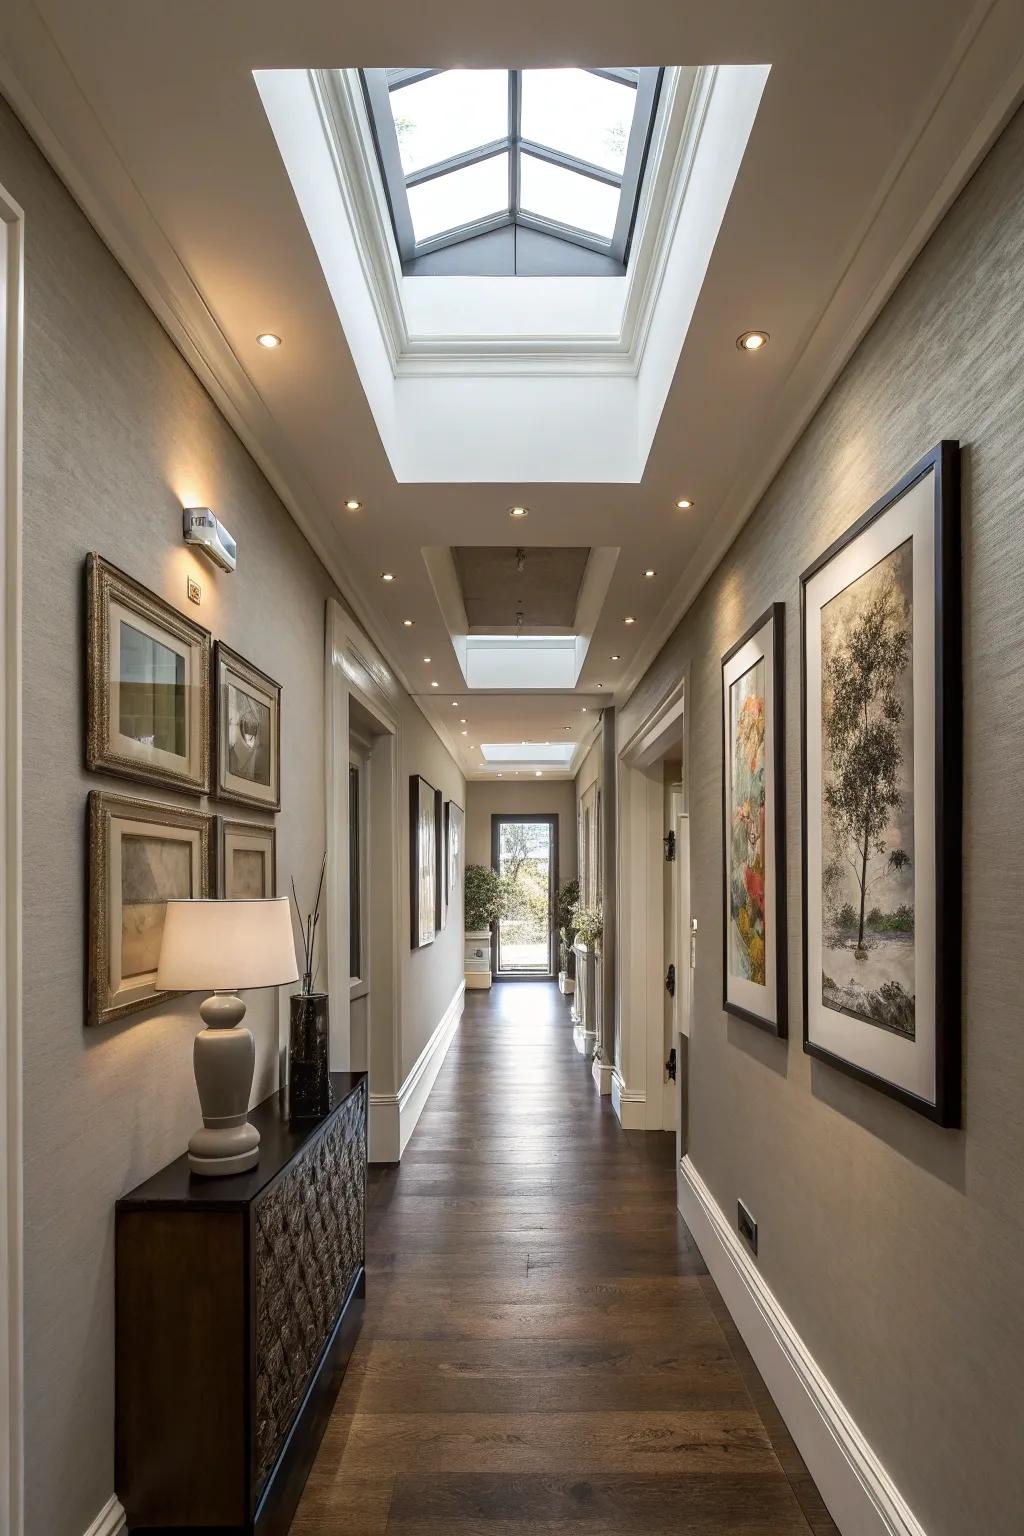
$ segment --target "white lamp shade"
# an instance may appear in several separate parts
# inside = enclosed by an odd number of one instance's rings
[[[262,900],[172,900],[167,903],[156,983],[157,988],[178,991],[236,991],[280,985],[297,980],[298,970],[289,905],[286,897]]]

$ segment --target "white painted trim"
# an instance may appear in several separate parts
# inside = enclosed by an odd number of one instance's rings
[[[911,265],[1016,110],[1024,93],[1024,58],[1020,46],[1019,0],[977,0],[922,112],[895,158],[872,206],[839,263],[830,297],[777,395],[774,409],[764,414],[756,446],[723,503],[716,508],[714,520],[630,662],[614,696],[614,704],[624,706],[756,508],[831,387]],[[921,208],[920,215],[910,222],[907,211]]]
[[[120,1536],[126,1529],[126,1517],[124,1509],[115,1495],[112,1495],[83,1534],[83,1536]]]
[[[4,1171],[0,1189],[0,1406],[0,1527],[7,1536],[21,1536],[24,1528],[23,1222],[22,1092],[22,964],[21,827],[22,775],[21,747],[22,479],[24,295],[24,215],[18,204],[0,186],[0,232],[4,241],[0,294],[5,306],[0,326],[0,404],[3,439],[0,448],[0,502],[4,527],[0,544],[0,630],[3,650],[2,717],[0,721],[0,783],[4,806],[0,832],[0,858],[3,868],[0,908],[0,1134]]]
[[[588,1057],[592,1056],[593,1051],[596,1040],[596,1032],[592,1030],[586,1030],[580,1022],[575,1022],[573,1030],[573,1042],[575,1047],[580,1054]]]
[[[465,982],[460,982],[450,1003],[397,1093],[369,1093],[369,1162],[395,1163],[399,1161],[415,1128],[462,1017],[465,1003]]]
[[[744,1340],[832,1516],[844,1536],[927,1536],[916,1517],[741,1243],[688,1155],[679,1166],[678,1207]]]
[[[646,1093],[642,1090],[629,1089],[618,1067],[614,1067],[611,1074],[610,1089],[612,1108],[624,1130],[647,1130],[647,1118]]]
[[[600,1095],[605,1096],[611,1093],[614,1070],[613,1066],[609,1063],[602,1061],[595,1055],[592,1061],[592,1076]]]

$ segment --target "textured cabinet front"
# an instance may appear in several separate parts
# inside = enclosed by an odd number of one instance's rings
[[[257,1497],[271,1469],[306,1391],[312,1373],[337,1322],[353,1282],[364,1261],[364,1197],[366,1174],[366,1090],[364,1084],[259,1202],[254,1213],[255,1314],[255,1438],[252,1479]]]

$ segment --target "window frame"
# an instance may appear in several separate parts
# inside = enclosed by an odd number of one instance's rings
[[[625,272],[663,76],[662,68],[615,69],[586,67],[586,72],[632,87],[637,93],[622,175],[568,153],[522,137],[522,69],[508,69],[508,130],[506,136],[409,173],[404,173],[390,99],[392,92],[445,71],[436,69],[364,69],[359,71],[401,264],[405,271],[418,259],[505,227],[518,226],[564,242],[568,248],[576,247],[608,257]],[[508,206],[491,216],[462,224],[420,242],[416,240],[408,198],[409,188],[507,152],[509,159]],[[520,205],[521,157],[525,154],[619,189],[619,203],[611,239],[522,210]],[[571,260],[566,267],[566,275],[572,275]]]

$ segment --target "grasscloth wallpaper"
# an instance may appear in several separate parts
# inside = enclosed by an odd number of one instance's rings
[[[283,684],[282,810],[277,817],[279,890],[293,873],[308,891],[324,846],[323,729],[324,606],[333,584],[269,486],[131,284],[0,99],[0,180],[26,212],[26,299],[24,501],[24,1020],[27,1531],[33,1536],[82,1536],[113,1491],[113,1210],[115,1199],[179,1153],[199,1118],[190,1054],[198,1020],[198,997],[90,1031],[83,1028],[87,792],[95,787],[196,806],[199,801],[85,771],[82,766],[83,562],[88,550],[99,550]],[[427,953],[406,958],[402,1061],[414,1062],[461,980],[461,932],[451,927]],[[463,776],[411,700],[404,701],[401,723],[403,762],[463,804]],[[187,552],[181,542],[181,503],[211,504],[239,541],[239,571],[225,577]],[[279,1028],[274,992],[250,994],[247,1018],[257,1042],[254,1102],[277,1085]],[[185,600],[189,571],[203,583],[202,608]]]
[[[690,792],[693,909],[701,927],[690,1065],[690,1156],[728,1217],[741,1196],[759,1220],[759,1267],[930,1536],[1017,1536],[1024,1504],[1024,1307],[1024,955],[1019,830],[1024,799],[1024,458],[1024,114],[1018,114],[935,234],[856,353],[757,509],[623,711],[619,739],[624,742],[690,662],[692,669]],[[799,799],[799,573],[943,436],[963,443],[963,537],[965,777],[963,953],[964,1129],[945,1131],[802,1052]],[[775,599],[786,602],[788,872],[791,1039],[779,1042],[721,1011],[720,656]]]

